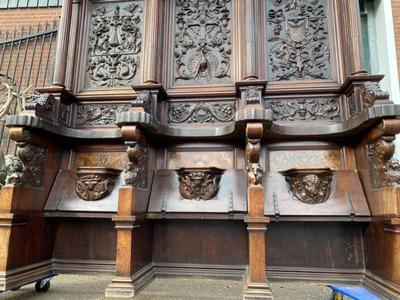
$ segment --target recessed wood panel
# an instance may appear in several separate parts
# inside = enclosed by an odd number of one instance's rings
[[[123,170],[126,165],[127,165],[128,161],[127,157],[126,152],[79,152],[75,154],[75,167],[84,167],[88,166],[93,167],[93,166],[98,167],[114,168],[116,169]]]
[[[234,168],[234,150],[230,151],[174,151],[168,152],[167,161],[167,169],[178,169],[182,167],[217,167],[223,169],[230,169]]]

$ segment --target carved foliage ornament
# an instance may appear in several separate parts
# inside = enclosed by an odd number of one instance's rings
[[[306,203],[311,204],[316,204],[325,202],[329,198],[331,191],[332,171],[328,168],[323,168],[319,169],[291,169],[280,173],[284,175],[289,186],[291,193],[299,200]]]
[[[76,183],[75,190],[76,194],[82,199],[88,201],[92,201],[99,200],[105,197],[110,194],[114,186],[116,179],[120,172],[119,170],[99,167],[78,167],[77,174],[78,178]]]
[[[326,79],[331,77],[330,56],[328,41],[328,37],[326,11],[326,0],[267,0],[267,19],[268,63],[268,77],[272,80]]]
[[[181,195],[183,199],[202,200],[210,200],[216,197],[219,189],[219,183],[224,170],[217,168],[181,168],[176,171],[179,177],[179,190]]]
[[[77,114],[76,125],[107,125],[114,124],[116,120],[116,115],[121,112],[129,110],[130,104],[77,104]]]
[[[375,103],[376,99],[386,99],[390,96],[387,92],[383,92],[380,87],[379,82],[369,81],[365,81],[362,85],[360,89],[360,95],[362,103],[363,108],[367,108],[372,107]]]
[[[399,160],[393,158],[395,150],[395,146],[393,142],[395,138],[394,136],[382,136],[382,137],[368,144],[367,143],[368,156],[371,172],[371,179],[373,187],[377,187],[376,188],[389,186],[393,184],[400,184],[400,164]]]
[[[235,108],[234,104],[230,103],[182,103],[178,104],[170,104],[168,110],[168,123],[203,123],[226,122],[230,122],[234,120]]]
[[[17,155],[21,160],[25,168],[24,171],[24,182],[33,186],[41,186],[42,184],[44,169],[44,164],[47,158],[47,149],[38,145],[23,142],[19,142],[18,145]]]
[[[94,5],[91,15],[91,25],[88,46],[88,62],[87,66],[88,84],[89,87],[115,87],[128,85],[135,82],[139,67],[139,60],[142,44],[143,2],[144,1],[130,1],[128,2],[107,3],[109,4],[99,3]]]
[[[266,108],[271,109],[273,113],[273,117],[274,121],[283,121],[306,120],[336,120],[340,118],[340,107],[339,103],[337,99],[317,98],[304,99],[300,99],[292,100],[284,99],[274,100],[270,100],[266,102]]]
[[[221,82],[225,81],[230,77],[231,43],[231,0],[176,0],[176,8],[175,47],[174,51],[175,59],[175,81],[180,82],[195,82],[204,83],[212,81]]]
[[[141,108],[143,109],[143,111],[149,114],[153,113],[152,112],[152,95],[150,91],[142,90],[140,91],[138,91],[136,99],[132,101],[132,107]]]
[[[138,188],[146,188],[147,184],[147,168],[149,156],[147,147],[142,145],[136,141],[131,142],[125,142],[129,145],[127,151],[129,162],[124,170],[125,174],[124,176],[126,185],[131,185]]]

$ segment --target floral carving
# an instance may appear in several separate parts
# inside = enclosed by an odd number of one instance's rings
[[[130,104],[77,104],[77,114],[76,125],[105,125],[114,124],[116,120],[116,115],[121,112],[129,110]]]
[[[196,82],[203,83],[213,81],[226,81],[230,76],[231,42],[231,21],[230,23],[231,5],[230,0],[176,0],[176,20],[175,43],[175,51],[174,49],[176,67],[175,76],[175,81]]]
[[[105,168],[99,167],[80,167],[77,171],[78,178],[76,183],[75,190],[76,194],[82,199],[88,201],[94,201],[99,200],[105,197],[110,194],[114,186],[116,179],[120,172],[119,170]]]
[[[372,107],[375,103],[376,99],[386,99],[390,96],[387,92],[383,92],[380,87],[379,82],[373,81],[367,81],[362,84],[362,85],[360,89],[360,95],[362,103],[363,108],[367,108]]]
[[[399,160],[393,158],[395,150],[395,145],[393,142],[395,138],[394,136],[382,136],[382,137],[368,144],[367,145],[368,155],[371,172],[371,177],[372,185],[377,188],[382,187],[389,186],[393,184],[400,184],[400,164]]]
[[[306,203],[311,204],[317,204],[325,202],[329,198],[331,191],[332,171],[328,168],[321,169],[292,169],[285,171],[281,172],[285,177],[290,189],[291,193],[299,200]]]
[[[36,145],[24,142],[18,142],[18,146],[17,155],[21,160],[24,166],[24,183],[30,184],[33,186],[41,186],[42,184],[44,169],[44,163],[47,158],[47,149],[38,145]]]
[[[230,122],[234,120],[235,109],[234,104],[230,103],[182,103],[178,104],[170,104],[168,110],[168,123],[203,123],[226,122]]]
[[[267,27],[268,53],[269,62],[268,65],[268,76],[273,80],[322,79],[330,78],[330,55],[328,41],[327,20],[326,15],[325,0],[267,0]]]
[[[337,99],[316,98],[304,99],[300,98],[295,100],[287,100],[283,99],[267,101],[266,108],[271,109],[273,113],[273,117],[274,121],[283,121],[306,120],[335,120],[340,118],[340,107],[339,103]]]
[[[139,67],[139,56],[141,51],[142,41],[142,37],[143,1],[129,1],[129,3],[115,3],[103,4],[101,3],[95,4],[91,16],[91,26],[88,47],[88,62],[87,67],[88,81],[87,85],[91,87],[115,87],[128,85],[135,82]]]
[[[147,148],[136,141],[130,141],[126,142],[128,146],[127,152],[129,161],[124,171],[126,176],[124,176],[126,185],[131,185],[135,187],[141,188],[145,188],[147,185],[147,166],[149,157]]]
[[[202,200],[210,200],[216,197],[219,189],[219,183],[224,170],[216,168],[181,168],[176,171],[179,177],[179,190],[181,195],[183,199]]]

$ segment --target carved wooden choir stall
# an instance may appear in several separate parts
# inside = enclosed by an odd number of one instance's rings
[[[38,90],[28,101],[25,111],[7,118],[7,125],[18,148],[16,156],[6,156],[0,196],[0,292],[61,272],[99,271],[116,273],[105,292],[108,297],[133,297],[146,284],[157,275],[198,275],[243,278],[243,299],[274,299],[268,279],[296,279],[363,284],[383,297],[396,300],[400,292],[400,162],[393,159],[395,135],[400,132],[400,109],[378,85],[383,75],[370,75],[363,70],[358,1],[336,0],[64,0],[58,40],[54,84]]]

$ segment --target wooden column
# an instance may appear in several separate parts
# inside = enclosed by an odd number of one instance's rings
[[[248,175],[248,188],[247,192],[248,210],[248,215],[246,219],[247,227],[249,234],[249,266],[247,276],[247,287],[242,298],[247,300],[252,299],[273,299],[272,293],[267,280],[266,269],[265,248],[265,238],[266,226],[269,222],[269,218],[264,216],[264,188],[262,184],[262,169],[260,163],[261,143],[261,139],[263,135],[263,123],[248,123],[246,130],[247,143],[246,148]]]
[[[245,0],[245,40],[246,44],[245,61],[245,73],[244,80],[253,80],[258,79],[257,56],[257,48],[258,46],[256,34],[257,30],[257,25],[256,20],[258,1],[250,0]]]
[[[57,48],[55,62],[55,66],[53,84],[57,86],[65,87],[65,83],[67,64],[68,52],[70,31],[72,15],[72,6],[73,0],[64,0],[61,13],[61,20],[58,32],[57,44]]]
[[[145,29],[144,54],[144,59],[143,68],[144,77],[143,82],[146,84],[158,84],[158,77],[160,57],[159,49],[160,41],[161,34],[160,33],[162,19],[161,8],[161,0],[150,0],[146,2],[146,12]]]
[[[146,141],[144,137],[136,126],[122,126],[122,136],[126,141],[125,143],[128,147],[127,151],[129,162],[125,172],[125,185],[119,191],[118,208],[117,215],[113,216],[113,220],[116,224],[117,236],[116,269],[116,276],[109,285],[105,292],[106,297],[125,298],[130,298],[134,297],[138,289],[148,281],[153,278],[153,271],[152,264],[148,262],[143,263],[143,255],[137,242],[144,244],[150,237],[143,235],[144,217],[144,211],[140,211],[137,207],[141,199],[140,194],[137,187],[144,189],[147,183],[145,173],[148,166],[148,155],[146,145]]]

